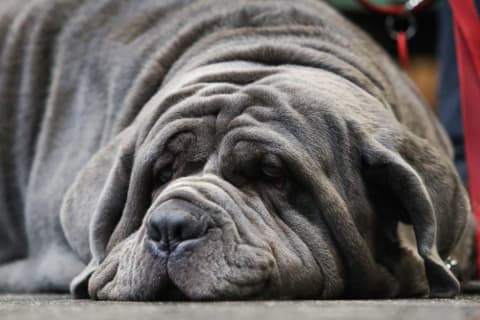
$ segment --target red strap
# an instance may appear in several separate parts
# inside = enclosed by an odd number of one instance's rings
[[[359,3],[369,10],[384,14],[394,15],[398,15],[403,14],[407,11],[404,5],[377,5],[367,0],[358,0]]]
[[[373,3],[368,0],[358,0],[359,3],[369,10],[377,12],[382,14],[393,15],[400,15],[404,14],[408,12],[415,12],[429,5],[434,0],[425,0],[411,1],[407,1],[407,4],[403,5],[378,5]]]
[[[455,38],[462,109],[462,113],[465,141],[465,147],[468,177],[469,190],[472,208],[477,220],[476,238],[477,252],[477,262],[478,274],[480,278],[480,20],[473,0],[449,0],[453,14]]]
[[[397,50],[399,58],[404,69],[407,69],[409,64],[409,57],[408,48],[407,37],[405,32],[398,32],[397,35]]]

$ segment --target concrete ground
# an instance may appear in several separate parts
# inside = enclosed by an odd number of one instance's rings
[[[390,320],[401,319],[480,319],[480,296],[465,296],[455,299],[388,300],[340,301],[261,301],[257,302],[179,303],[102,302],[83,300],[72,300],[69,296],[51,295],[0,295],[0,320],[45,319],[49,320],[104,319],[130,319],[134,320],[157,319],[179,320],[184,319],[232,320],[241,319],[270,320],[290,319],[294,320],[309,319],[386,319]]]

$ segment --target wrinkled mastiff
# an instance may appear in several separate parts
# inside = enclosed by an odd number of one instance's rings
[[[446,297],[459,293],[459,283],[448,263],[458,250],[460,263],[469,255],[468,199],[450,159],[451,151],[444,133],[411,84],[388,57],[369,38],[321,1],[241,0],[42,0],[30,1],[3,1],[0,8],[0,292],[58,292],[70,290],[77,297],[120,300],[319,298],[378,298],[416,296]]]

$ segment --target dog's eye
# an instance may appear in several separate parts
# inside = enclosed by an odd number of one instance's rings
[[[174,174],[174,172],[173,163],[170,163],[160,169],[156,176],[156,182],[159,184],[164,184],[170,181],[172,178]]]
[[[285,170],[280,159],[276,156],[270,154],[265,156],[262,160],[261,173],[264,180],[269,183],[280,189],[283,189],[286,181],[285,176]]]
[[[168,161],[170,162],[165,161],[163,164],[160,162],[156,164],[153,175],[152,195],[152,199],[156,198],[166,184],[171,181],[175,174],[174,162]]]

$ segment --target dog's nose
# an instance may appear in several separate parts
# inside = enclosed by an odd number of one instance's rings
[[[159,211],[151,214],[150,218],[148,218],[146,225],[148,238],[156,243],[159,249],[166,251],[173,251],[180,243],[184,241],[201,237],[206,231],[206,225],[201,220],[197,219],[190,214],[176,211],[170,212],[163,212]]]

